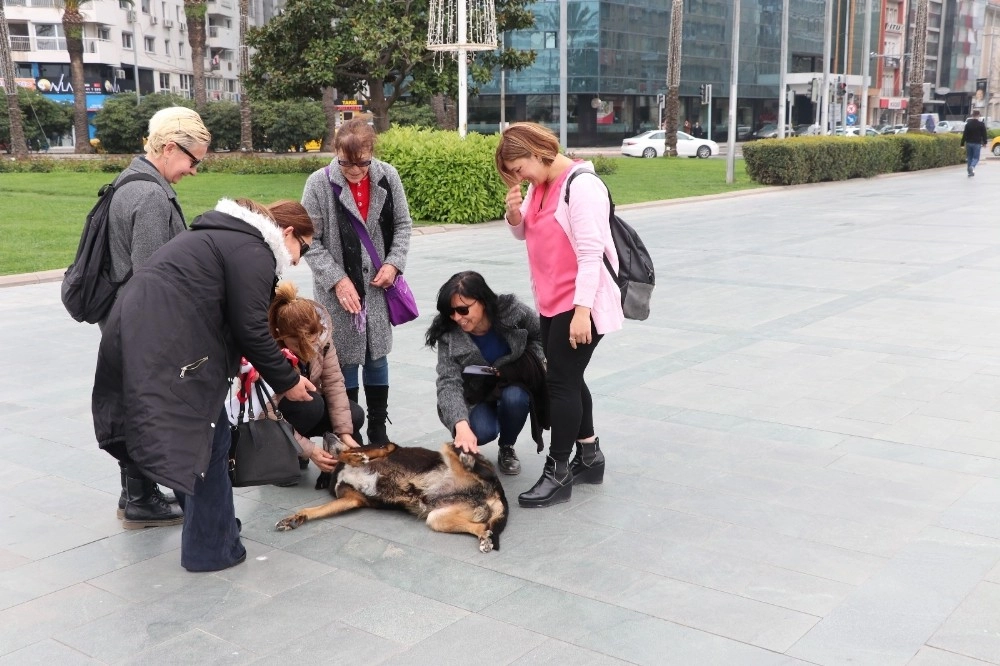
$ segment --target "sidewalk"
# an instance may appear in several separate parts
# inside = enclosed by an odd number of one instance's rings
[[[188,574],[179,566],[179,527],[125,532],[114,515],[119,486],[117,467],[93,442],[89,402],[99,331],[71,321],[60,306],[58,281],[0,288],[0,339],[6,352],[0,400],[0,664],[288,664],[292,663],[427,664],[928,665],[1000,664],[1000,311],[1000,234],[993,209],[1000,164],[989,160],[969,179],[962,166],[890,178],[761,191],[748,196],[622,208],[655,256],[658,278],[652,316],[602,340],[587,375],[609,468],[603,485],[575,488],[571,502],[547,509],[521,510],[515,496],[535,483],[543,461],[525,435],[518,447],[525,471],[503,481],[513,507],[500,551],[481,555],[472,537],[434,533],[408,515],[366,510],[276,533],[275,520],[327,496],[312,489],[315,467],[297,488],[240,488],[235,501],[249,555],[244,565],[216,574]],[[423,315],[397,330],[391,357],[390,435],[401,444],[438,447],[448,436],[435,416],[434,354],[422,345],[439,285],[455,271],[475,267],[498,290],[530,299],[524,248],[498,223],[414,236],[407,273]],[[307,267],[289,275],[311,293]]]

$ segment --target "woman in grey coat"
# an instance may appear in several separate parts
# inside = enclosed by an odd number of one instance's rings
[[[396,169],[389,164],[372,158],[376,137],[373,129],[362,119],[352,119],[339,127],[335,145],[337,156],[330,165],[311,174],[305,186],[302,202],[315,224],[314,243],[305,257],[313,272],[315,299],[329,310],[333,323],[333,335],[350,401],[359,402],[359,369],[363,368],[362,379],[368,411],[367,433],[371,444],[387,443],[386,423],[389,382],[387,356],[392,348],[392,333],[384,292],[404,270],[409,247],[412,223],[402,183]],[[364,225],[382,265],[377,271],[351,219]],[[360,433],[354,433],[356,439],[360,442]]]
[[[438,290],[437,314],[426,334],[426,345],[437,349],[437,401],[439,418],[452,434],[455,446],[467,452],[477,453],[479,446],[498,438],[498,466],[501,472],[511,475],[518,474],[521,466],[513,447],[530,413],[532,436],[541,451],[543,446],[541,432],[548,424],[544,361],[538,313],[512,295],[496,295],[478,272],[466,271],[454,275]]]

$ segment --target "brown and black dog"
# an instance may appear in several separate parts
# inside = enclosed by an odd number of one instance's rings
[[[478,537],[480,551],[485,553],[500,547],[500,535],[505,528],[508,514],[508,503],[502,486],[492,465],[482,455],[459,453],[452,443],[445,443],[438,452],[418,447],[400,447],[394,444],[341,450],[337,455],[339,463],[334,470],[329,492],[336,498],[327,504],[303,509],[275,524],[278,530],[295,529],[306,521],[333,516],[354,509],[364,507],[405,510],[423,519],[432,530],[451,533],[469,533]]]

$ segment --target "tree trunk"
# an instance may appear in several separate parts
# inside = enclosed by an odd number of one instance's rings
[[[323,139],[321,149],[322,152],[334,152],[335,140],[337,125],[339,114],[336,108],[337,89],[333,87],[324,87],[322,90],[322,104],[327,123],[326,133]]]
[[[240,0],[239,4],[240,10],[239,43],[241,92],[240,100],[241,140],[239,149],[243,152],[253,152],[251,111],[249,98],[245,91],[250,69],[249,64],[249,51],[246,41],[248,26],[249,0]]]
[[[16,158],[23,159],[28,156],[28,150],[23,128],[23,121],[18,99],[18,87],[15,80],[15,70],[10,47],[10,41],[7,21],[5,15],[4,2],[0,1],[0,55],[0,73],[3,77],[10,123],[11,149]]]
[[[908,131],[919,131],[923,104],[923,86],[925,75],[925,68],[927,33],[928,0],[917,0],[915,22],[911,39],[911,49],[909,80],[908,122]]]
[[[683,13],[683,0],[672,0],[667,79],[667,94],[665,110],[666,136],[666,143],[665,156],[677,156],[677,132],[680,113],[679,92],[682,59]]]
[[[191,50],[194,90],[194,98],[196,107],[201,108],[207,103],[205,72],[205,63],[206,25],[207,7],[206,0],[184,0],[185,12],[187,21],[188,39]]]
[[[436,119],[439,129],[452,131],[457,130],[458,125],[457,118],[457,108],[455,102],[441,93],[434,94],[430,101],[430,105],[435,114]]]
[[[62,17],[62,23],[70,60],[71,85],[73,89],[74,107],[74,125],[75,143],[74,152],[80,154],[93,153],[93,148],[90,143],[86,97],[83,55],[83,37],[84,19],[79,10],[79,2],[67,2]]]
[[[368,79],[369,97],[369,108],[373,116],[373,122],[375,131],[379,133],[389,130],[388,109],[388,103],[385,96],[384,83],[380,80]]]

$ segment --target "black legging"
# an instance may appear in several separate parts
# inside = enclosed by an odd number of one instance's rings
[[[603,336],[598,334],[591,319],[592,342],[588,344],[578,344],[575,350],[569,344],[569,326],[574,314],[574,309],[551,317],[540,316],[542,342],[547,364],[547,383],[550,405],[551,435],[550,454],[555,460],[564,461],[569,459],[576,441],[594,436],[592,396],[584,380],[584,373],[598,343]]]
[[[332,426],[324,397],[316,391],[310,391],[313,401],[294,401],[284,398],[279,402],[278,407],[282,414],[295,430],[306,437],[321,436],[332,431]],[[360,429],[364,421],[364,410],[353,401],[349,401],[353,425],[355,431]]]

